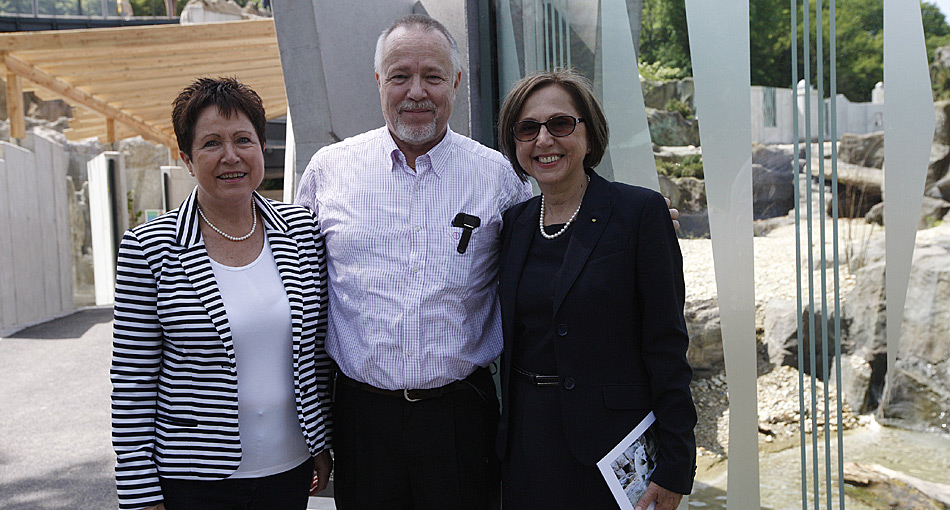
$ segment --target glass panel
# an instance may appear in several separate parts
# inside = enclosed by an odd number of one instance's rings
[[[609,178],[656,188],[657,182],[651,142],[638,77],[635,44],[639,36],[639,0],[495,0],[498,17],[498,61],[501,95],[507,92],[515,81],[530,72],[558,67],[572,67],[592,81],[596,93],[604,105],[611,131],[611,143],[607,154],[597,170],[602,175]],[[613,161],[624,161],[623,168],[616,167]],[[634,20],[629,15],[630,11],[638,14]]]

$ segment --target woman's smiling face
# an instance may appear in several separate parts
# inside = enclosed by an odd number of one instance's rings
[[[589,152],[586,127],[584,123],[578,123],[575,127],[574,132],[566,136],[554,137],[545,126],[541,128],[536,138],[528,142],[516,141],[518,162],[525,171],[536,180],[542,189],[577,180],[584,171],[583,161]],[[518,121],[530,121],[545,122],[554,117],[567,115],[578,118],[580,115],[569,93],[559,85],[551,84],[533,91],[524,103]]]
[[[237,110],[226,116],[215,106],[209,106],[202,111],[196,120],[191,158],[181,152],[181,157],[198,181],[200,203],[209,207],[221,206],[226,207],[245,203],[262,182],[264,174],[263,146],[251,122],[243,112]]]

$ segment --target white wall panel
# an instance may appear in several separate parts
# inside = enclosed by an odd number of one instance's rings
[[[35,155],[27,150],[7,143],[5,151],[8,175],[10,223],[13,254],[13,276],[16,299],[16,324],[30,323],[42,317],[45,307],[43,269],[41,264],[42,244],[39,227],[41,198],[38,193],[35,175]]]
[[[13,256],[13,247],[10,211],[12,201],[8,195],[9,191],[7,165],[5,160],[0,159],[0,332],[11,327],[16,323],[16,310]],[[8,144],[0,142],[5,150]]]

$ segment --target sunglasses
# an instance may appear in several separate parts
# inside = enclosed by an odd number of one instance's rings
[[[514,137],[519,141],[524,142],[528,142],[537,138],[543,125],[548,131],[552,136],[559,137],[564,137],[572,134],[575,130],[577,124],[584,122],[584,119],[578,118],[568,115],[564,115],[551,118],[545,122],[540,122],[529,120],[525,120],[514,123],[511,130]]]

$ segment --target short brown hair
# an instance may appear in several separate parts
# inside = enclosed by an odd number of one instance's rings
[[[217,78],[200,78],[182,90],[173,102],[172,121],[179,149],[191,159],[195,125],[200,114],[209,106],[215,106],[226,118],[235,112],[242,112],[247,116],[255,130],[263,151],[265,140],[266,116],[260,96],[253,90],[233,77],[221,77]]]
[[[599,102],[594,94],[589,80],[572,69],[558,69],[551,71],[541,71],[533,73],[518,81],[504,99],[499,115],[498,128],[498,135],[500,150],[509,160],[521,181],[527,181],[528,174],[517,160],[517,142],[512,135],[512,128],[519,119],[524,104],[535,91],[550,85],[557,85],[568,93],[585,124],[590,151],[583,160],[585,170],[591,170],[599,164],[607,147],[609,136],[607,121]]]

